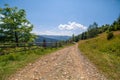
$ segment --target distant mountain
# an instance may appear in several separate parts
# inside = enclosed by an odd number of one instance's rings
[[[46,40],[46,42],[57,42],[58,40],[45,37],[39,35],[38,37],[37,35],[37,39],[34,41],[39,42],[43,42],[43,40]]]
[[[67,40],[71,37],[69,36],[63,36],[51,35],[40,35],[46,38],[49,38],[54,39],[59,41],[62,40]]]
[[[64,40],[64,41],[69,39],[71,37],[69,36],[58,36],[54,35],[56,36],[52,35],[38,35],[36,41],[37,42],[43,42],[44,38],[46,41],[47,42],[55,42],[59,41]]]

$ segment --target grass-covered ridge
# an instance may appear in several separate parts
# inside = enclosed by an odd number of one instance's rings
[[[103,33],[98,36],[98,37],[86,40],[83,40],[79,41],[79,48],[82,53],[92,61],[90,62],[93,62],[100,71],[110,80],[119,80],[120,78],[120,31],[116,31],[114,32],[114,36],[111,40],[107,40],[107,33]]]
[[[35,50],[30,50],[19,52],[14,52],[9,54],[3,55],[0,56],[0,80],[7,80],[8,77],[12,74],[16,72],[16,70],[17,70],[25,66],[29,63],[33,62],[38,59],[43,55],[50,54],[50,53],[60,49],[63,47],[60,48],[45,48],[47,49],[42,48],[34,49]]]

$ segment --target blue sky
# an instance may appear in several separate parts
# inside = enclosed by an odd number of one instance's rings
[[[79,34],[87,29],[88,26],[94,22],[97,22],[99,26],[103,25],[104,24],[112,24],[113,21],[117,19],[117,18],[120,14],[120,0],[0,0],[0,7],[4,7],[2,6],[7,3],[8,4],[12,7],[16,6],[21,9],[21,8],[26,10],[27,15],[27,19],[34,25],[34,28],[32,32],[36,34],[45,35],[66,35]]]

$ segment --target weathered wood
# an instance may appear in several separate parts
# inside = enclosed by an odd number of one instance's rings
[[[8,53],[12,53],[8,50],[9,52],[7,52],[7,49],[16,49],[11,52],[21,52],[21,51],[25,51],[26,52],[27,50],[34,50],[34,49],[37,49],[42,47],[46,47],[47,48],[47,47],[53,48],[54,47],[54,48],[60,47],[58,42],[30,42],[30,43],[23,42],[23,43],[0,43],[0,49],[2,49],[2,50],[0,50],[0,56],[1,54],[8,54]],[[18,48],[21,48],[20,50],[17,50],[16,47]],[[44,46],[42,45],[45,44]],[[17,47],[16,45],[18,45]],[[2,52],[3,49],[3,52]],[[46,44],[45,43],[46,43]]]

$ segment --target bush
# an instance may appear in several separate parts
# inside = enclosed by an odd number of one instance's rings
[[[15,61],[15,56],[13,55],[9,55],[8,60],[13,61]]]
[[[107,35],[107,40],[109,40],[113,38],[114,37],[113,32],[108,32]]]

